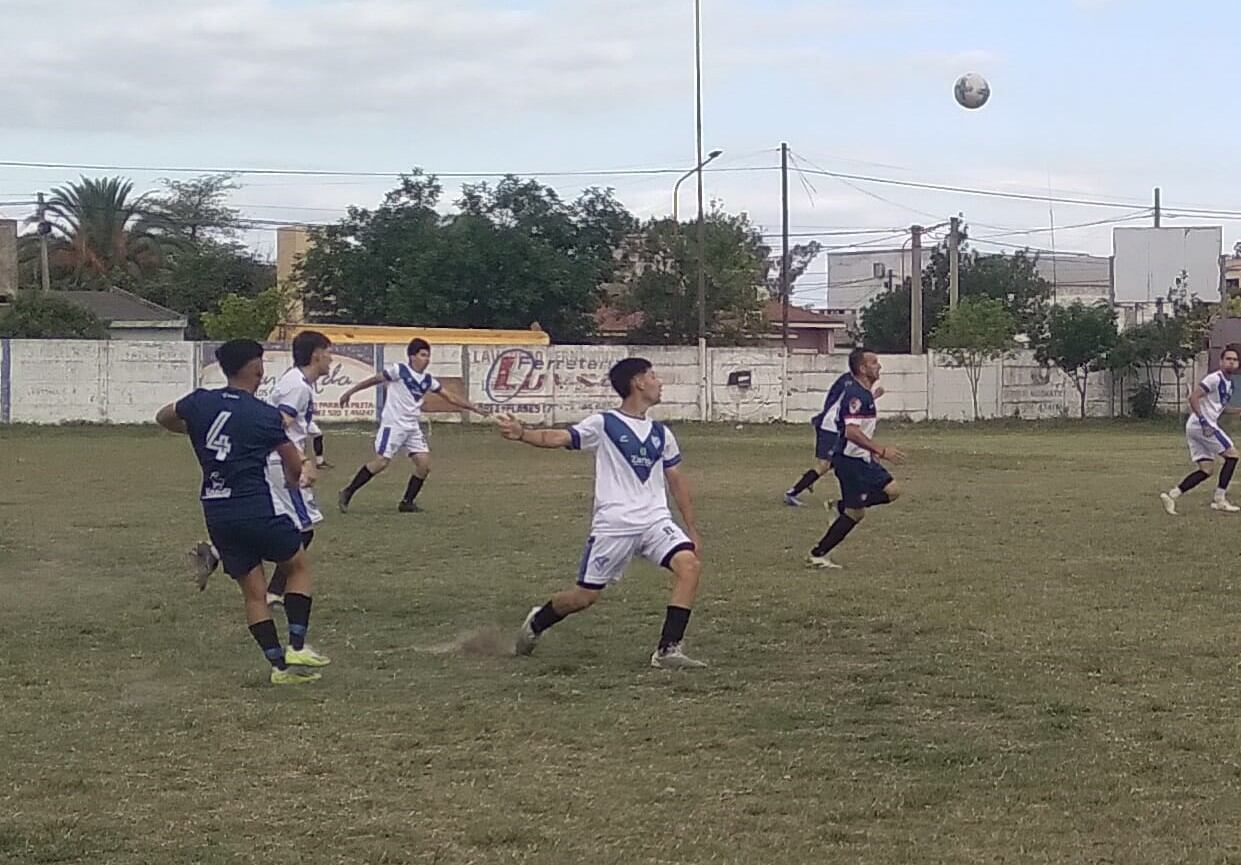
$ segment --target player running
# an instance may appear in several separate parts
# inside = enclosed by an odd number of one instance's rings
[[[1190,413],[1186,423],[1186,438],[1191,460],[1198,468],[1185,477],[1178,486],[1160,494],[1164,510],[1171,515],[1177,515],[1175,501],[1182,495],[1208,479],[1212,475],[1217,457],[1223,457],[1223,465],[1210,507],[1214,510],[1231,513],[1241,510],[1227,499],[1227,490],[1235,471],[1240,454],[1229,436],[1220,428],[1219,421],[1224,413],[1237,414],[1241,410],[1230,406],[1234,388],[1233,376],[1241,365],[1241,345],[1231,343],[1222,351],[1218,370],[1208,375],[1189,394],[1188,402]]]
[[[865,509],[889,503],[897,499],[900,491],[892,476],[878,463],[879,458],[897,464],[904,462],[904,453],[893,447],[880,445],[872,439],[878,421],[872,388],[881,371],[879,359],[875,353],[858,346],[849,355],[850,380],[842,391],[836,427],[838,441],[832,462],[840,487],[841,498],[837,505],[839,515],[809,555],[809,565],[822,568],[840,568],[830,557],[830,553],[865,516]]]
[[[793,487],[784,493],[784,504],[795,507],[804,506],[798,497],[804,491],[813,491],[814,484],[832,469],[832,456],[835,452],[838,440],[836,430],[841,398],[846,385],[852,380],[852,375],[846,372],[838,377],[826,393],[822,410],[810,420],[816,436],[815,453],[817,461],[816,467],[806,471]],[[880,386],[873,389],[873,398],[877,400],[883,395],[884,389]],[[825,507],[830,510],[833,501],[829,498],[824,500]]]
[[[400,513],[420,512],[415,500],[431,470],[429,447],[420,424],[423,403],[428,393],[437,393],[452,406],[483,416],[487,414],[467,400],[462,400],[443,390],[441,383],[428,372],[431,351],[429,344],[421,338],[414,338],[407,346],[408,363],[395,363],[350,388],[340,399],[342,407],[347,405],[354,394],[367,388],[378,385],[388,389],[375,444],[376,457],[360,468],[348,486],[339,493],[338,504],[342,513],[347,512],[352,498],[358,490],[389,466],[393,457],[402,451],[409,452],[414,467],[404,495],[398,506]]]
[[[232,340],[218,347],[215,354],[228,383],[225,388],[197,390],[157,412],[156,421],[169,431],[188,434],[203,472],[200,496],[208,533],[225,569],[243,591],[248,628],[272,667],[269,680],[276,685],[300,684],[319,679],[321,674],[309,668],[326,666],[330,660],[305,644],[311,609],[311,576],[298,521],[285,505],[286,497],[273,489],[267,466],[270,453],[277,452],[282,468],[281,486],[292,493],[301,482],[303,455],[287,436],[280,411],[253,397],[263,378],[262,345],[251,340]],[[266,599],[264,560],[283,566],[288,577],[285,607],[288,618],[290,646],[282,648]]]
[[[566,429],[526,430],[519,421],[506,415],[496,418],[503,437],[538,447],[589,451],[595,454],[595,492],[592,524],[579,569],[576,587],[555,594],[544,606],[531,608],[522,626],[515,649],[518,655],[530,655],[543,632],[568,616],[594,605],[605,587],[620,580],[628,563],[637,555],[672,571],[674,583],[659,642],[650,660],[651,667],[666,669],[701,668],[707,664],[686,656],[681,647],[700,579],[699,536],[687,481],[681,473],[681,452],[672,432],[646,415],[660,401],[662,384],[648,360],[628,357],[614,365],[609,373],[610,382],[622,400],[620,408],[593,415]],[[685,524],[685,531],[673,521],[666,500],[670,491]]]

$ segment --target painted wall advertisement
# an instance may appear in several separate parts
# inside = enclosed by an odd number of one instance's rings
[[[614,363],[628,355],[625,347],[598,346],[560,347],[470,347],[469,353],[471,396],[480,406],[495,412],[506,412],[550,423],[572,422],[594,412],[614,407],[617,399],[608,379],[608,371]]]
[[[372,421],[376,416],[376,388],[356,393],[347,409],[341,409],[340,396],[356,383],[375,374],[374,356],[376,351],[372,345],[346,345],[333,346],[333,363],[331,371],[314,385],[316,419],[322,421]],[[264,378],[257,393],[258,398],[265,400],[280,376],[292,366],[292,356],[286,344],[265,344],[264,362],[265,370]],[[218,343],[203,343],[201,347],[201,359],[200,384],[207,388],[222,387],[226,381],[213,355]]]

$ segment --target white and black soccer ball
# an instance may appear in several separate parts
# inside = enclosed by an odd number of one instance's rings
[[[971,110],[981,108],[988,101],[991,92],[990,86],[984,77],[980,74],[971,72],[960,77],[956,82],[954,88],[955,100],[963,107]]]

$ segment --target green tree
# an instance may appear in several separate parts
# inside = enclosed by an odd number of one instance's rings
[[[956,308],[944,315],[930,339],[931,346],[938,351],[946,354],[953,360],[951,365],[965,370],[970,385],[974,420],[978,419],[978,389],[983,365],[1005,355],[1012,349],[1017,324],[1001,300],[984,297],[969,297],[962,299]]]
[[[235,237],[240,227],[240,211],[227,205],[228,195],[240,188],[236,183],[236,175],[226,173],[205,175],[185,180],[162,178],[163,192],[148,196],[148,211],[162,219],[167,232],[193,246],[206,239],[229,240]]]
[[[1114,311],[1106,304],[1087,307],[1077,301],[1069,306],[1052,308],[1048,314],[1046,332],[1036,346],[1036,358],[1041,364],[1053,364],[1070,376],[1079,395],[1081,418],[1086,417],[1086,396],[1089,373],[1105,368],[1108,355],[1113,349],[1118,339]]]
[[[40,292],[24,292],[17,297],[8,312],[0,317],[0,337],[35,339],[109,339],[108,327],[92,312],[58,297],[49,296]]]
[[[635,340],[659,344],[687,344],[695,342],[699,334],[697,301],[698,261],[696,223],[688,222],[681,224],[665,219],[648,222],[643,228],[639,251],[640,267],[636,276],[631,278],[621,304],[626,311],[643,313],[643,323],[631,334]],[[766,295],[770,265],[769,251],[759,231],[744,214],[730,214],[713,205],[705,224],[705,312],[708,339],[715,344],[739,344],[762,333],[765,323],[762,317],[760,292]]]
[[[178,251],[169,257],[163,268],[136,287],[134,291],[149,300],[185,314],[188,321],[187,338],[200,339],[207,335],[203,326],[203,315],[216,309],[221,299],[230,294],[250,298],[276,285],[275,265],[257,260],[247,249],[239,244],[200,239],[196,244]]]
[[[52,279],[60,286],[103,290],[119,284],[131,287],[143,277],[156,271],[175,242],[168,230],[169,224],[164,217],[153,210],[147,197],[134,195],[132,182],[119,177],[94,179],[82,177],[79,182],[53,189],[47,204],[47,221],[50,225],[49,258]],[[24,244],[37,250],[37,236],[28,236]],[[23,257],[29,260],[32,255],[28,250]]]
[[[299,274],[308,311],[319,319],[367,324],[419,324],[427,326],[528,328],[535,321],[561,341],[584,339],[593,332],[593,313],[600,300],[600,285],[611,278],[614,267],[612,251],[637,224],[609,190],[589,189],[571,203],[561,200],[555,191],[529,180],[507,177],[494,186],[482,184],[464,186],[457,212],[443,217],[437,210],[443,190],[436,178],[417,171],[404,176],[375,211],[354,208],[338,224],[315,232],[313,245],[301,261]]]
[[[273,286],[250,298],[235,294],[228,294],[219,301],[217,313],[204,313],[203,322],[207,336],[214,340],[224,340],[244,338],[265,340],[279,323],[286,318],[289,308],[288,293],[278,286]]]
[[[1051,286],[1037,273],[1037,256],[1022,250],[1010,255],[979,255],[976,251],[962,250],[959,263],[960,295],[962,299],[969,297],[987,297],[999,301],[1014,320],[1017,332],[1035,337],[1043,331],[1049,305]],[[908,352],[910,344],[910,287],[902,284],[879,295],[865,310],[863,316],[863,331],[866,344],[880,352]],[[949,301],[949,258],[945,244],[932,248],[930,261],[922,273],[923,299],[923,338],[926,345]]]

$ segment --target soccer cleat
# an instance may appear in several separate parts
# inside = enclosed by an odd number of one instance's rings
[[[346,490],[341,490],[338,496],[338,506],[341,513],[348,513],[348,509],[350,504],[351,496]]]
[[[283,606],[284,602],[284,596],[270,592],[266,592],[266,602],[269,607],[278,606],[276,605]]]
[[[1160,492],[1160,498],[1165,512],[1170,515],[1177,515],[1175,504],[1175,500],[1166,492]]]
[[[304,645],[301,650],[296,650],[291,646],[286,646],[284,658],[287,665],[301,667],[327,667],[331,662],[328,657],[319,653],[308,645]]]
[[[811,552],[808,557],[807,562],[808,566],[821,569],[842,569],[842,566],[832,561],[829,554],[818,556]]]
[[[272,668],[269,681],[274,685],[297,685],[310,683],[321,679],[321,674],[303,667],[290,667],[284,669]]]
[[[325,459],[320,459],[316,461],[316,467],[320,469],[326,470],[330,470],[335,468],[334,464],[331,463]]]
[[[784,493],[784,504],[793,507],[802,507],[803,503],[795,496],[789,492]]]
[[[199,542],[188,554],[191,568],[199,590],[205,590],[210,576],[217,568],[220,561],[213,550],[212,545],[207,542]]]
[[[680,643],[675,643],[662,650],[658,649],[652,654],[650,664],[652,668],[668,670],[681,669],[695,669],[708,667],[707,663],[691,658],[684,654]]]
[[[398,511],[402,513],[424,513],[423,509],[414,502],[407,502],[401,501],[398,506]]]
[[[1241,508],[1231,503],[1226,499],[1212,500],[1210,507],[1214,510],[1231,513],[1236,512],[1241,512]]]
[[[514,652],[516,656],[528,656],[532,653],[537,643],[539,636],[532,628],[532,622],[541,607],[537,606],[531,608],[522,625],[515,643]]]

